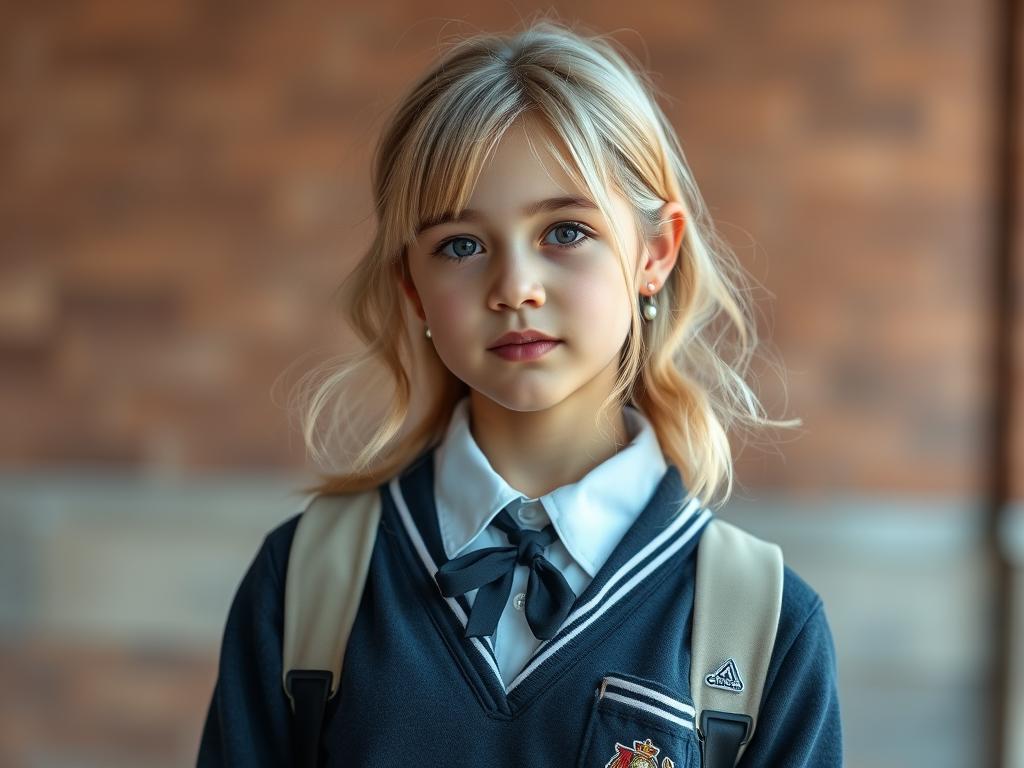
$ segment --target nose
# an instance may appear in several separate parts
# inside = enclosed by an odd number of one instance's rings
[[[528,302],[537,308],[545,304],[545,290],[543,286],[541,270],[537,263],[534,255],[521,250],[510,248],[501,256],[493,261],[496,267],[488,302],[490,309],[516,309]]]

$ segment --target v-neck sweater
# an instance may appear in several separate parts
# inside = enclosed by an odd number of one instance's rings
[[[651,498],[576,602],[557,634],[537,648],[523,670],[505,686],[489,644],[463,636],[469,603],[441,595],[433,575],[445,558],[434,501],[433,450],[424,453],[398,476],[380,486],[381,519],[366,582],[346,649],[340,690],[327,704],[320,747],[322,765],[354,767],[417,763],[496,768],[629,765],[700,768],[700,753],[693,722],[693,703],[689,687],[696,547],[712,513],[695,504],[681,506],[684,490],[679,470],[670,463]],[[200,742],[197,766],[284,766],[289,764],[291,711],[281,684],[284,583],[290,547],[300,515],[294,515],[268,534],[237,590],[225,626],[217,678]],[[842,752],[833,642],[820,596],[786,565],[778,633],[767,674],[757,730],[740,763],[740,768],[841,766]]]

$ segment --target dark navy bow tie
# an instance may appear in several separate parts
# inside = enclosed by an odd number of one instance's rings
[[[492,636],[512,588],[514,571],[517,564],[529,566],[525,612],[530,629],[536,638],[545,640],[553,637],[571,609],[576,596],[563,575],[542,553],[558,537],[551,523],[540,531],[520,528],[505,508],[491,522],[507,534],[511,546],[481,548],[444,563],[437,572],[436,579],[443,595],[449,598],[478,588],[465,633],[465,637]]]

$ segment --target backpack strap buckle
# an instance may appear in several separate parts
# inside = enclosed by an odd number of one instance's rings
[[[285,680],[285,688],[293,703],[293,726],[292,753],[293,765],[299,768],[313,768],[317,763],[320,736],[325,710],[331,687],[332,672],[328,670],[304,669],[288,670]]]
[[[740,746],[746,743],[751,735],[754,720],[749,715],[713,710],[702,710],[700,714],[697,735],[701,744],[703,768],[731,768],[735,765]]]

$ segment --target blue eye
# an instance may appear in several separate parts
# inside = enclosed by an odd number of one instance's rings
[[[579,239],[575,239],[568,242],[557,242],[553,244],[563,247],[577,247],[590,238],[592,233],[581,225],[575,222],[563,222],[552,228],[549,232],[556,232],[560,230],[568,230],[580,235]]]
[[[452,261],[462,261],[476,254],[472,249],[472,244],[480,245],[478,241],[473,238],[465,236],[456,236],[441,243],[431,254]],[[550,229],[548,233],[554,233],[560,230],[567,230],[580,236],[576,239],[566,242],[551,242],[545,238],[544,244],[553,245],[559,248],[574,248],[581,245],[596,234],[576,221],[561,222]],[[453,246],[454,252],[448,252],[448,246]],[[458,246],[462,246],[460,254]],[[466,244],[470,244],[467,251]]]
[[[460,261],[474,254],[470,252],[460,253],[447,253],[448,246],[454,246],[458,244],[465,246],[467,243],[470,250],[473,244],[477,244],[477,241],[471,238],[462,236],[458,236],[450,239],[442,243],[433,253],[449,260]]]

